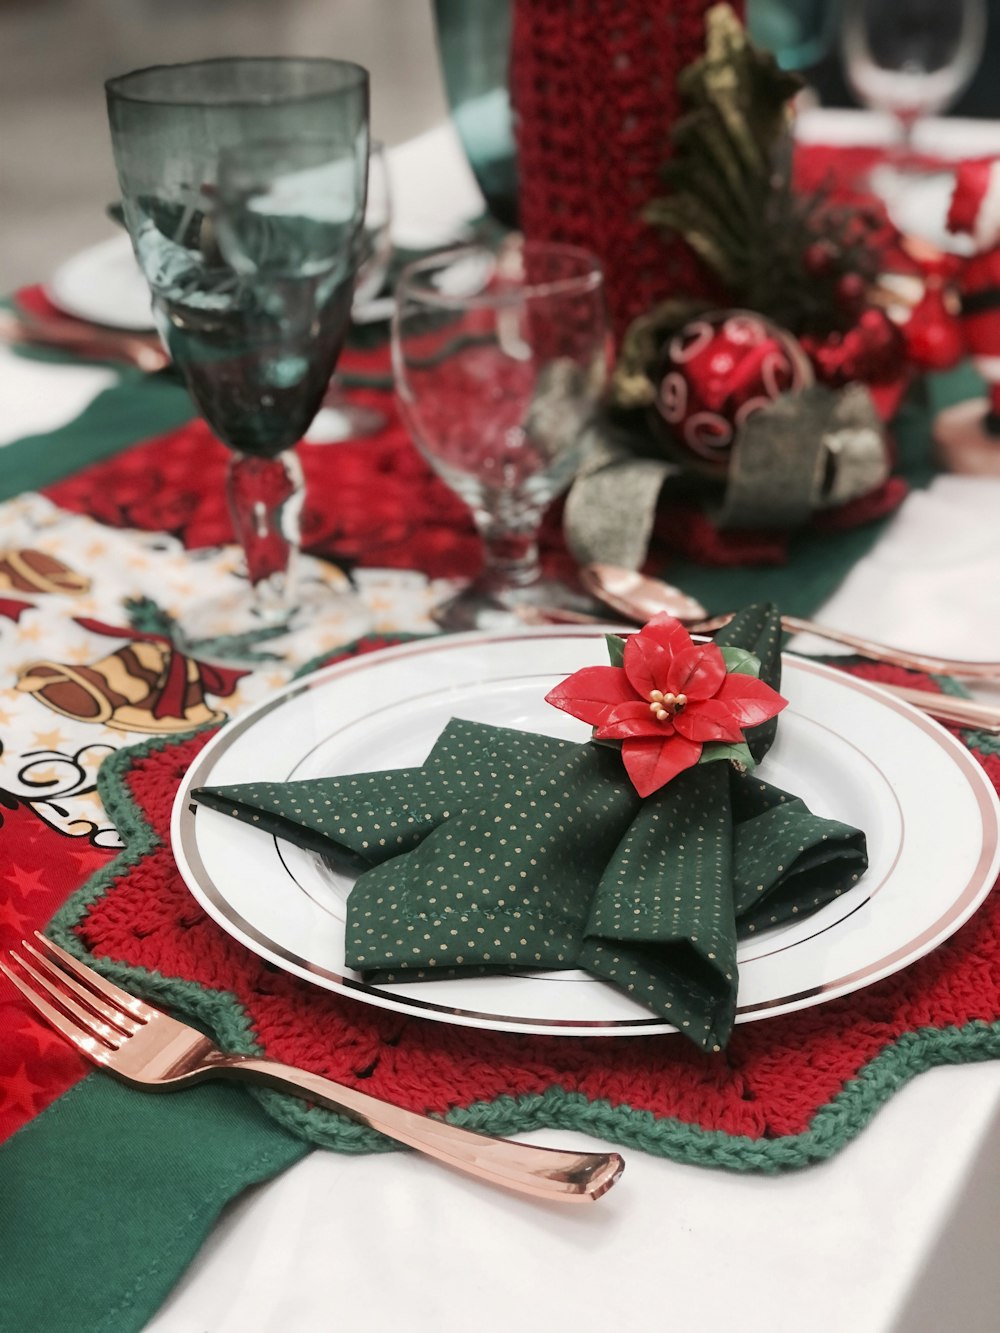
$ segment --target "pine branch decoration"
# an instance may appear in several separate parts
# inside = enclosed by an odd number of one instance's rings
[[[798,77],[781,70],[771,54],[755,49],[729,4],[718,4],[706,13],[706,54],[683,71],[678,87],[686,110],[673,129],[674,155],[663,171],[669,193],[650,202],[643,214],[651,224],[682,236],[725,289],[730,303],[762,313],[796,334],[825,334],[850,326],[858,297],[875,277],[876,251],[871,239],[880,222],[872,215],[834,206],[826,192],[799,193],[792,186],[791,102],[802,84]]]

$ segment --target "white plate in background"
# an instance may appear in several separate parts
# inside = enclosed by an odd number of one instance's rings
[[[63,312],[77,318],[108,327],[134,331],[146,331],[153,328],[150,291],[135,259],[128,234],[122,232],[69,258],[54,271],[44,288],[47,298]]]

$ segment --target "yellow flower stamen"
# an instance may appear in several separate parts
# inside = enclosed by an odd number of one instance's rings
[[[655,688],[649,694],[649,709],[657,721],[663,722],[669,719],[686,706],[688,698],[683,693],[663,692]]]

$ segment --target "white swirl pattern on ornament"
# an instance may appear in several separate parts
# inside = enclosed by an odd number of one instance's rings
[[[673,428],[681,441],[694,455],[717,462],[725,458],[748,418],[783,395],[798,392],[813,381],[810,363],[796,340],[789,333],[753,311],[714,312],[689,322],[668,341],[665,370],[657,394],[657,407],[665,422]]]

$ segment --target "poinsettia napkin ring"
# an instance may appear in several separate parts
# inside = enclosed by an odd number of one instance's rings
[[[639,796],[647,797],[692,765],[726,759],[749,769],[755,765],[743,731],[776,717],[788,701],[759,677],[760,661],[746,649],[695,642],[679,620],[662,612],[627,639],[607,635],[612,665],[580,668],[545,696],[548,703],[593,726],[596,741],[620,742],[625,769]]]

